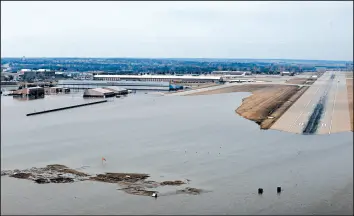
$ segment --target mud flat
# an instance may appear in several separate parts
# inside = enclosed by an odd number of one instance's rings
[[[159,194],[157,188],[167,186],[179,186],[190,183],[179,180],[158,182],[146,179],[150,177],[148,174],[130,173],[110,173],[90,175],[80,171],[69,168],[66,165],[55,164],[40,168],[33,167],[29,169],[21,170],[1,170],[1,176],[8,176],[14,178],[31,180],[35,183],[39,184],[60,183],[72,183],[80,181],[96,181],[108,183],[115,183],[121,187],[116,190],[121,190],[129,194],[145,196],[151,196],[154,194]],[[187,187],[182,189],[176,189],[168,194],[184,194],[197,195],[207,191],[200,189]]]
[[[216,94],[236,92],[250,92],[253,94],[248,97],[243,99],[241,106],[236,109],[236,113],[237,113],[245,118],[253,121],[260,125],[260,129],[269,129],[274,122],[306,91],[308,87],[303,87],[283,85],[261,84],[246,84],[234,86],[208,91],[191,94],[192,95],[203,95]]]
[[[347,79],[346,82],[348,95],[348,99],[349,109],[350,117],[351,131],[353,131],[353,80],[351,79]]]

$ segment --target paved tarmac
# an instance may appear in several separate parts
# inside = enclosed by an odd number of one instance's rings
[[[325,105],[324,113],[323,114],[318,127],[317,134],[328,134],[332,133],[350,131],[350,124],[349,109],[347,95],[347,91],[345,79],[345,74],[340,72],[326,72],[291,106],[287,112],[283,114],[271,128],[272,129],[301,134],[309,119],[309,118],[320,99],[328,89],[328,96]],[[331,81],[331,75],[335,73],[335,78]]]

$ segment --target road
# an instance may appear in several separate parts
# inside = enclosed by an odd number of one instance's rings
[[[348,95],[346,83],[346,78],[344,73],[337,73],[334,81],[329,92],[327,102],[325,106],[325,111],[320,123],[318,130],[318,134],[326,134],[342,132],[349,131],[351,130],[350,121],[349,108],[348,99]]]
[[[214,86],[210,87],[203,88],[191,90],[179,92],[168,94],[165,95],[168,96],[180,96],[189,95],[194,93],[198,93],[208,91],[225,88],[233,86],[244,85],[282,85],[297,86],[301,87],[302,86],[310,86],[312,85],[302,84],[293,84],[281,82],[247,82],[243,83],[227,83],[223,85]]]
[[[328,96],[325,104],[325,108],[318,126],[317,134],[328,134],[338,132],[350,131],[350,125],[349,110],[345,78],[345,74],[339,72],[326,72],[314,83],[312,85],[281,117],[271,128],[272,129],[301,134],[309,119],[315,107],[321,98],[328,89]],[[331,81],[331,75],[335,73],[335,78]]]

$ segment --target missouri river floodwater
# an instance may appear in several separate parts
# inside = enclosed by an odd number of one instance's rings
[[[28,101],[19,101],[9,97],[1,97],[1,169],[21,169],[45,166],[49,164],[63,164],[73,168],[86,167],[85,172],[95,173],[112,172],[128,172],[149,173],[151,180],[191,180],[189,186],[210,191],[199,195],[166,195],[176,189],[165,187],[158,198],[130,195],[118,190],[118,186],[114,184],[87,181],[69,184],[53,184],[39,185],[30,181],[6,177],[1,177],[1,214],[8,214],[308,214],[312,213],[325,214],[353,214],[353,204],[353,143],[352,132],[327,135],[302,135],[270,130],[260,130],[258,125],[237,115],[235,110],[249,93],[232,93],[219,95],[166,97],[149,94],[134,94],[127,97],[111,99],[106,103],[34,116],[26,117],[26,113],[81,103],[85,101],[80,95],[47,96],[43,99]],[[278,196],[275,189],[280,185],[283,192]],[[258,196],[257,191],[260,187],[264,189],[263,196]],[[106,164],[101,163],[102,156],[106,158]]]

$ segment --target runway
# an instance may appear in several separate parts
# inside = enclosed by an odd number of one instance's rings
[[[313,111],[322,96],[324,96],[327,90],[328,92],[324,106],[324,111],[318,125],[317,134],[326,134],[349,131],[351,130],[350,125],[349,108],[347,95],[346,80],[345,74],[340,72],[330,72],[328,71],[321,76],[289,109],[286,113],[285,112],[271,128],[272,129],[301,134],[305,126],[306,126]],[[334,74],[334,80],[330,77]]]

